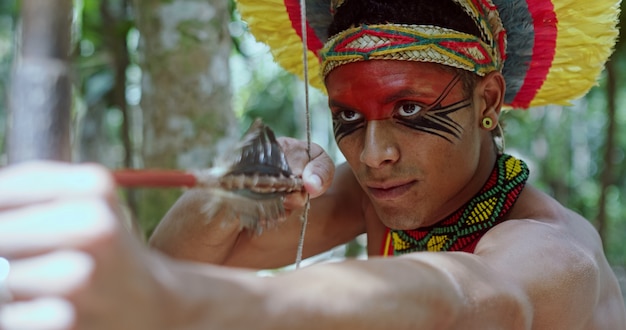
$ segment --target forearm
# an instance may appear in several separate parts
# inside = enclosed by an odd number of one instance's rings
[[[206,212],[207,198],[212,197],[201,191],[192,190],[185,193],[165,216],[150,239],[150,246],[174,258],[215,264],[262,269],[278,268],[294,262],[302,228],[301,215],[304,209],[296,203],[289,204],[290,216],[286,221],[277,223],[275,227],[266,229],[259,235],[239,230],[239,222],[235,219],[225,219],[223,213],[217,213],[211,220]],[[348,178],[339,178],[337,187],[330,189],[323,195],[312,200],[304,248],[304,257],[312,256],[349,241],[366,230],[360,211],[345,207],[345,205],[358,205],[362,196],[358,194],[359,188],[350,172],[346,172]],[[289,194],[288,198],[297,197]]]
[[[175,329],[180,330],[203,329],[237,329],[242,328],[243,324],[253,324],[249,327],[256,329],[253,320],[258,320],[261,315],[262,300],[259,294],[262,290],[263,279],[257,276],[255,272],[239,269],[203,264],[186,262],[163,257],[161,270],[157,272],[160,283],[164,293],[160,312],[156,313],[162,320],[161,330]]]
[[[267,329],[401,329],[448,329],[459,313],[461,298],[455,285],[439,270],[423,264],[418,264],[411,260],[372,259],[367,261],[357,261],[320,265],[278,277],[268,282],[267,290],[272,291],[270,298],[266,303],[272,307],[272,319],[281,324],[277,327],[273,324],[268,324]]]
[[[177,268],[169,284],[173,299],[168,299],[175,311],[175,323],[168,324],[177,329],[211,328],[232,329],[248,328],[261,329],[371,329],[394,328],[447,329],[456,320],[462,300],[456,287],[440,270],[411,260],[382,260],[356,261],[316,266],[270,278],[261,278],[250,272],[219,267],[194,265],[187,264]]]
[[[149,241],[151,247],[171,257],[178,259],[212,264],[259,269],[265,269],[276,268],[294,263],[298,241],[298,234],[301,228],[300,214],[301,210],[294,211],[286,221],[277,224],[276,228],[265,229],[261,234],[251,233],[245,230],[240,231],[238,219],[224,218],[224,212],[215,214],[213,218],[209,218],[203,208],[207,202],[207,195],[201,191],[188,191],[182,196],[165,216],[155,230]],[[312,222],[310,226],[313,233],[319,224]],[[307,256],[311,256],[308,250],[312,250],[307,243]],[[319,253],[320,248],[314,250]]]
[[[200,190],[189,190],[181,197],[164,217],[159,224],[152,235],[149,242],[152,247],[174,258],[217,264],[221,264],[230,252],[236,241],[239,234],[239,223],[233,219],[224,219],[222,214],[217,214],[211,219],[204,210],[210,197],[207,193]]]

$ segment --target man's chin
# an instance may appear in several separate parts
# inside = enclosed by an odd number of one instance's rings
[[[415,214],[410,211],[405,211],[401,212],[400,210],[388,208],[379,207],[375,207],[377,213],[379,218],[384,225],[389,228],[395,230],[410,230],[415,229],[426,226],[424,219]]]

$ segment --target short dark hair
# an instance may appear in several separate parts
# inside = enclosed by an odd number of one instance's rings
[[[451,0],[347,0],[337,9],[327,35],[332,36],[346,29],[363,24],[386,24],[390,23],[399,24],[432,25],[448,28],[481,38],[481,33],[473,19],[464,11],[462,7]]]

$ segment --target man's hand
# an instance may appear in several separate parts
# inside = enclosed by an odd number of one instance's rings
[[[129,234],[119,220],[116,206],[114,185],[107,172],[98,166],[88,165],[72,165],[43,162],[10,167],[0,171],[0,255],[10,261],[10,271],[5,284],[12,297],[11,301],[0,306],[0,329],[68,329],[72,328],[107,329],[156,329],[156,309],[159,292],[151,266],[156,259]],[[155,321],[151,328],[150,319]]]
[[[310,161],[306,150],[307,146],[306,142],[290,138],[283,137],[278,139],[292,171],[294,175],[302,177],[306,193],[294,193],[285,197],[284,204],[287,211],[298,209],[303,207],[306,201],[306,194],[308,193],[310,198],[315,198],[323,194],[332,184],[335,168],[332,160],[329,156],[319,145],[312,143],[310,153],[311,158]]]
[[[288,216],[293,213],[287,221],[280,223],[274,228],[266,230],[260,235],[242,231],[237,219],[225,218],[225,212],[218,212],[212,220],[207,217],[206,206],[212,196],[201,190],[189,190],[180,198],[159,224],[150,239],[151,246],[175,258],[217,264],[222,264],[258,268],[272,268],[293,262],[301,225],[299,216],[306,200],[306,192],[285,195],[284,204]],[[329,188],[332,182],[335,168],[333,162],[320,146],[312,144],[310,162],[306,149],[307,143],[289,138],[278,138],[279,142],[293,174],[302,177],[306,191],[312,198],[319,197]],[[310,230],[310,236],[316,235],[315,230]],[[323,228],[322,222],[318,221],[320,228]]]

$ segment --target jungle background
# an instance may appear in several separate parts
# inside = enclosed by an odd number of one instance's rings
[[[254,118],[260,117],[280,135],[302,138],[306,137],[303,82],[274,64],[266,47],[254,41],[239,18],[231,0],[74,0],[72,34],[72,137],[73,159],[77,162],[99,162],[111,168],[169,168],[186,169],[207,167],[221,154],[228,151],[231,141],[241,135]],[[626,267],[626,130],[620,129],[626,122],[626,59],[624,42],[620,41],[597,86],[583,98],[566,107],[556,106],[504,112],[506,151],[527,160],[531,169],[530,182],[588,219],[598,230],[604,241],[606,254],[625,287]],[[6,127],[12,68],[19,54],[19,38],[21,31],[20,2],[16,0],[0,0],[0,165],[6,164]],[[134,224],[144,236],[148,235],[182,191],[178,189],[120,190]],[[342,159],[333,140],[329,114],[322,94],[311,88],[312,140],[323,146],[339,163]],[[363,257],[364,248],[362,237],[317,259]]]

